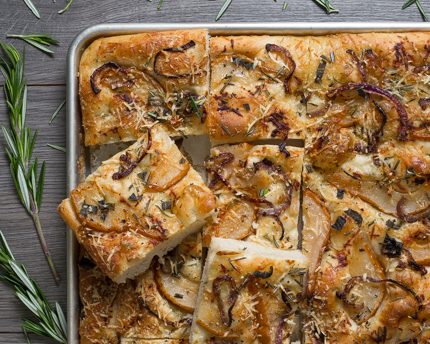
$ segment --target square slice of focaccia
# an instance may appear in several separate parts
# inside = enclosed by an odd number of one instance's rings
[[[216,205],[216,198],[206,186],[198,173],[193,168],[159,124],[158,125],[149,130],[133,145],[104,162],[94,173],[70,193],[70,198],[64,200],[58,208],[59,213],[74,232],[78,240],[85,248],[104,273],[118,283],[125,282],[126,278],[132,278],[146,270],[155,255],[161,256],[174,247],[189,234],[197,231],[202,225],[204,220]]]
[[[135,279],[119,285],[113,282],[94,262],[89,255],[82,250],[79,266],[79,292],[82,305],[79,331],[81,339],[81,344],[116,344],[125,343],[148,344],[188,344],[189,331],[193,309],[189,310],[184,309],[181,304],[171,302],[166,296],[177,287],[183,284],[195,283],[193,290],[188,290],[188,294],[183,293],[185,299],[192,297],[196,303],[200,273],[201,244],[193,240],[185,240],[182,244],[169,254],[165,259],[173,259],[176,253],[180,253],[184,261],[177,266],[177,273],[170,284],[165,282],[163,277],[159,278],[158,270],[164,268],[156,259],[149,270]],[[190,268],[183,269],[183,264],[191,264],[198,269],[198,273],[193,272]],[[171,276],[173,269],[161,273]],[[176,290],[177,297],[182,290]],[[179,297],[174,300],[183,300]],[[187,270],[185,274],[181,270]]]
[[[321,160],[327,160],[334,164],[345,157],[346,151],[351,150],[365,154],[374,154],[378,152],[378,145],[394,140],[405,142],[412,140],[426,140],[430,138],[428,129],[430,109],[429,61],[430,45],[430,33],[414,33],[394,34],[372,33],[370,34],[346,34],[310,38],[310,64],[305,94],[307,101],[307,141],[313,145],[315,155],[319,155]],[[326,158],[335,149],[337,157],[333,159]]]
[[[172,32],[156,32],[124,36],[119,36],[97,39],[84,52],[80,63],[79,76],[79,90],[86,145],[96,145],[113,142],[136,140],[141,134],[142,129],[160,121],[172,137],[184,134],[205,134],[205,123],[208,105],[209,83],[208,30],[201,30],[179,30]]]
[[[303,88],[305,84],[309,61],[308,38],[286,36],[282,37],[272,36],[240,36],[236,37],[213,37],[210,44],[211,72],[211,86],[210,105],[207,124],[211,140],[216,143],[229,142],[240,142],[254,140],[260,138],[303,138],[304,115],[306,110],[304,102]]]
[[[300,251],[288,250],[268,249],[258,244],[228,239],[214,238],[209,249],[200,287],[190,339],[191,344],[216,343],[262,343],[266,344],[275,343],[290,343],[290,339],[296,324],[294,320],[294,314],[298,307],[298,296],[302,289],[302,278],[307,268],[307,260]]]
[[[345,343],[349,344],[380,343],[425,343],[429,336],[425,323],[429,315],[427,301],[430,296],[428,271],[429,233],[427,221],[410,223],[386,214],[345,190],[337,188],[327,183],[314,172],[305,174],[303,182],[306,188],[303,194],[303,215],[302,248],[309,261],[309,271],[304,280],[303,297],[307,301],[303,308],[305,343]]]
[[[298,219],[300,203],[300,194],[303,148],[289,147],[284,144],[278,145],[259,145],[253,146],[246,143],[235,145],[224,145],[212,149],[210,158],[206,163],[206,167],[209,173],[209,186],[218,197],[218,206],[216,212],[208,220],[203,232],[203,241],[205,246],[209,245],[211,238],[216,237],[252,241],[268,247],[287,249],[296,248],[298,241]]]

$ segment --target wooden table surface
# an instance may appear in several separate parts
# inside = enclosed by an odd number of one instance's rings
[[[62,43],[54,47],[55,55],[50,56],[28,46],[26,50],[26,76],[28,80],[28,124],[39,132],[34,155],[47,162],[44,195],[40,218],[46,239],[61,279],[60,286],[56,286],[49,270],[31,219],[21,204],[16,192],[9,170],[9,163],[5,150],[5,138],[0,134],[0,227],[7,239],[17,260],[25,265],[31,277],[35,279],[51,302],[59,301],[64,310],[66,309],[66,228],[55,208],[66,195],[66,158],[64,153],[47,147],[47,142],[65,147],[65,110],[63,109],[52,124],[48,124],[51,115],[61,101],[65,99],[66,57],[68,47],[72,40],[80,31],[89,26],[102,23],[193,22],[212,22],[224,0],[164,0],[160,10],[156,10],[160,0],[76,0],[63,15],[56,13],[66,5],[66,0],[33,0],[42,15],[40,20],[33,16],[22,0],[0,0],[0,41],[14,44],[21,50],[24,42],[5,38],[7,34],[23,34],[50,33]],[[415,4],[402,12],[401,7],[407,0],[331,0],[333,4],[341,13],[328,15],[311,0],[286,0],[288,7],[282,12],[284,0],[235,0],[219,22],[295,22],[410,21],[419,22],[423,20]],[[31,317],[30,313],[13,294],[13,289],[6,283],[0,280],[0,343],[26,343],[20,325],[22,317]],[[2,91],[0,97],[0,123],[8,125],[8,115]],[[53,343],[55,342],[31,334],[32,343]],[[422,5],[430,16],[430,1],[421,0]],[[0,86],[5,81],[0,77]]]

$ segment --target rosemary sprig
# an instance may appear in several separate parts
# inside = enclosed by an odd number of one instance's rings
[[[8,37],[6,38],[16,38],[21,39],[37,48],[44,52],[51,54],[54,54],[54,51],[50,50],[45,46],[51,46],[49,45],[54,44],[61,43],[57,40],[53,39],[51,35],[45,34],[23,35],[17,35],[11,34],[6,36]]]
[[[325,9],[327,13],[338,13],[339,11],[330,4],[329,0],[312,0],[315,2],[320,6],[324,8]]]
[[[234,0],[225,0],[224,4],[223,5],[219,11],[215,19],[217,21],[221,18],[228,8],[232,2]]]
[[[59,11],[58,10],[58,14],[61,14],[65,12],[70,6],[74,0],[70,0],[67,4],[65,8]]]
[[[410,6],[415,3],[417,6],[422,16],[424,17],[425,21],[429,21],[429,20],[419,0],[409,0],[409,1],[405,3],[402,7],[402,11]]]
[[[24,266],[17,263],[5,238],[1,230],[0,233],[0,266],[6,272],[0,275],[1,278],[15,286],[16,290],[14,293],[20,300],[36,317],[39,322],[35,322],[27,318],[23,318],[24,322],[22,326],[28,342],[27,331],[46,337],[54,339],[61,343],[67,344],[67,325],[65,317],[60,305],[56,301],[54,310],[49,303],[41,290],[34,280],[30,278]]]
[[[38,19],[42,18],[41,17],[39,12],[35,6],[32,2],[31,0],[24,0],[24,1],[27,6]]]
[[[2,130],[6,140],[7,146],[6,151],[10,161],[10,169],[19,196],[28,213],[31,215],[44,252],[56,282],[59,283],[59,278],[57,273],[44,237],[39,218],[39,213],[41,205],[44,185],[45,167],[45,162],[42,163],[39,178],[37,178],[38,162],[37,157],[32,164],[31,161],[32,155],[37,135],[37,130],[32,136],[31,128],[25,126],[27,102],[27,87],[24,73],[25,47],[22,58],[13,45],[7,45],[0,41],[0,45],[6,54],[7,58],[0,57],[0,70],[5,80],[4,90],[10,121],[10,131],[2,123]]]

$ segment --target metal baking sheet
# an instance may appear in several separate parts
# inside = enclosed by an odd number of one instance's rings
[[[82,141],[83,137],[78,92],[78,77],[80,59],[85,48],[89,46],[94,40],[101,37],[157,31],[192,29],[204,28],[209,29],[210,36],[225,35],[324,35],[342,33],[391,32],[430,32],[430,25],[426,23],[382,22],[365,23],[354,22],[350,23],[228,23],[224,24],[204,23],[177,24],[163,23],[139,24],[103,24],[89,27],[76,36],[69,49],[67,60],[67,104],[66,108],[67,116],[67,191],[69,192],[81,182],[83,168],[86,167],[88,172],[96,168],[100,159],[108,158],[109,152],[113,153],[123,146],[110,147],[104,151],[96,148],[91,150],[85,148]],[[79,246],[73,233],[69,228],[67,232],[67,274],[68,278],[67,295],[68,344],[79,344],[79,322],[80,306],[78,290],[78,267],[77,263],[79,252]],[[195,159],[202,161],[209,150],[202,151]],[[196,160],[197,168],[200,163]],[[206,148],[210,148],[208,143]]]

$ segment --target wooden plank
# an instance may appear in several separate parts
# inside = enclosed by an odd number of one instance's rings
[[[62,307],[66,310],[66,239],[65,235],[66,229],[64,223],[58,214],[56,208],[66,194],[66,154],[45,146],[47,142],[65,146],[65,110],[63,109],[52,124],[48,124],[51,114],[65,96],[65,86],[57,87],[29,87],[28,112],[28,124],[34,129],[39,130],[34,156],[47,161],[44,195],[40,219],[47,243],[51,251],[56,266],[61,278],[60,286],[56,286],[47,264],[31,219],[22,205],[17,195],[9,169],[9,162],[4,150],[5,144],[4,137],[0,133],[0,169],[2,177],[0,181],[0,227],[9,243],[17,261],[24,264],[32,278],[36,280],[51,302],[59,301]],[[19,324],[24,316],[31,318],[31,314],[12,293],[13,289],[5,282],[0,281],[0,327],[0,332],[17,332],[21,331]],[[0,102],[0,122],[6,124],[4,96],[1,91]],[[4,343],[3,338],[0,334],[0,343]]]
[[[3,344],[21,344],[26,343],[26,341],[23,333],[21,332],[19,333],[2,333],[0,337],[0,343]],[[52,344],[59,343],[51,339],[45,338],[32,334],[30,334],[30,339],[32,344]]]
[[[156,22],[206,22],[213,23],[216,15],[223,1],[190,0],[164,0],[160,10],[156,9],[159,1],[125,0],[119,4],[117,0],[104,0],[102,4],[97,1],[86,1],[76,0],[62,16],[56,13],[65,6],[67,0],[59,0],[55,3],[44,0],[33,0],[43,17],[38,21],[21,0],[16,1],[0,0],[1,16],[0,22],[3,34],[16,34],[49,33],[61,41],[61,45],[52,47],[56,53],[54,58],[31,47],[27,48],[27,77],[30,85],[43,85],[64,84],[66,72],[66,56],[68,47],[77,33],[89,26],[100,23],[126,22],[124,23],[143,22],[147,23]],[[361,21],[423,21],[415,4],[405,11],[401,11],[402,1],[346,0],[332,0],[333,5],[340,10],[339,14],[328,14],[311,0],[288,0],[288,6],[286,10],[282,11],[284,1],[234,0],[227,11],[221,19],[219,23],[234,22],[260,22],[264,21],[275,22],[305,22],[338,21],[342,22]],[[6,40],[21,47],[22,43],[15,40]]]

